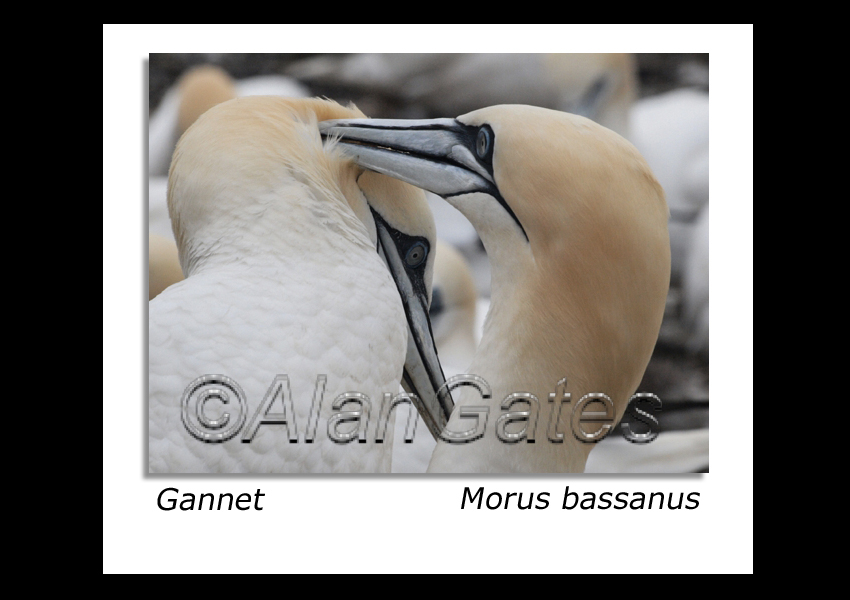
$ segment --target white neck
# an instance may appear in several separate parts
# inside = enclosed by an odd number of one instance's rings
[[[612,428],[619,421],[644,372],[657,335],[667,280],[641,276],[641,257],[620,256],[614,261],[603,255],[590,263],[585,258],[592,241],[573,234],[554,239],[558,247],[532,246],[505,212],[489,210],[490,222],[475,213],[477,229],[487,250],[493,276],[491,306],[485,322],[482,339],[469,371],[483,378],[489,385],[493,396],[485,401],[476,390],[467,386],[454,392],[457,406],[487,406],[489,414],[484,438],[467,444],[438,443],[428,469],[440,472],[581,472],[594,445],[580,440],[578,436],[598,430],[600,425],[573,423],[573,409],[587,393],[602,393],[611,398]],[[528,411],[528,403],[518,403],[508,410],[501,407],[506,397],[515,393],[530,393],[537,399],[538,419],[532,434],[536,442],[505,443],[497,437],[497,421],[507,412]],[[566,379],[565,393],[571,396],[562,406],[557,432],[563,433],[563,441],[552,443],[548,438],[553,413],[561,399],[557,387],[560,380]],[[455,410],[448,426],[453,431],[467,431],[474,420],[460,420],[460,410]],[[584,410],[597,411],[603,407],[595,402]],[[520,431],[523,422],[509,426],[508,431]],[[555,403],[549,403],[549,394],[558,392]],[[652,282],[651,287],[643,287],[644,280]]]
[[[570,380],[579,367],[570,364],[569,356],[553,348],[563,325],[532,309],[539,295],[547,292],[540,276],[530,245],[506,213],[492,210],[493,198],[483,195],[468,195],[456,206],[463,211],[476,211],[476,228],[484,243],[491,266],[491,303],[480,344],[468,372],[484,379],[490,387],[492,396],[486,400],[471,386],[461,386],[453,392],[456,407],[447,429],[458,432],[470,429],[476,419],[460,419],[460,407],[482,406],[488,409],[487,423],[483,438],[464,444],[438,442],[428,470],[439,472],[581,472],[591,448],[576,439],[569,431],[570,404],[563,403],[560,423],[555,430],[564,434],[562,442],[553,443],[548,440],[551,413],[558,405],[548,403],[548,393],[555,392],[558,381],[566,377]],[[536,426],[531,435],[536,443],[505,443],[496,435],[497,421],[504,413],[528,410],[529,404],[519,402],[507,411],[500,408],[504,398],[516,392],[531,393],[537,398],[539,411]],[[514,432],[522,428],[522,423],[508,425],[507,432]]]
[[[375,249],[364,224],[355,215],[345,198],[328,199],[326,195],[294,177],[279,182],[274,189],[262,190],[229,187],[219,192],[219,196],[208,204],[212,206],[208,218],[194,218],[184,234],[185,243],[180,244],[180,262],[187,276],[207,270],[239,264],[246,267],[257,268],[274,264],[280,266],[291,263],[299,263],[301,258],[314,252],[318,239],[328,255],[346,252],[352,242],[361,247]],[[328,235],[330,229],[335,235]]]

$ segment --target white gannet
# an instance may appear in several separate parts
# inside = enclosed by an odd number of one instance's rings
[[[323,145],[316,123],[321,119],[364,116],[359,111],[321,100],[254,97],[230,100],[207,111],[187,130],[176,147],[170,172],[168,202],[185,280],[170,286],[149,303],[149,469],[154,472],[362,472],[390,471],[392,424],[382,444],[375,441],[385,420],[383,394],[397,395],[400,381],[421,398],[420,409],[440,411],[443,422],[451,409],[438,407],[435,392],[444,382],[430,334],[427,313],[433,266],[434,225],[422,190],[354,165],[333,142]]]
[[[492,269],[491,303],[481,341],[469,371],[486,381],[487,386],[455,388],[456,406],[430,461],[429,472],[582,472],[593,444],[578,439],[617,425],[641,379],[655,345],[663,315],[670,276],[670,250],[667,226],[668,210],[662,188],[633,144],[584,117],[537,107],[512,105],[488,107],[453,119],[415,120],[337,120],[319,124],[324,134],[340,140],[358,164],[437,193],[469,217],[485,245]],[[582,423],[583,410],[589,407],[609,418],[608,423]],[[598,402],[585,394],[606,394]]]

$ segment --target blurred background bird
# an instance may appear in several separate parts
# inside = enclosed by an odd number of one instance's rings
[[[171,228],[163,207],[167,187],[160,174],[185,123],[223,98],[256,93],[293,96],[326,96],[343,103],[351,101],[372,118],[428,118],[451,117],[486,106],[507,103],[524,103],[581,114],[625,136],[641,151],[664,189],[670,209],[672,264],[670,292],[658,342],[638,391],[656,393],[663,401],[656,429],[662,433],[652,444],[634,445],[615,433],[608,436],[589,457],[588,472],[663,472],[706,471],[708,462],[708,54],[340,54],[312,55],[150,54],[149,229],[167,239]],[[462,357],[477,343],[490,294],[490,264],[474,229],[459,211],[428,193],[439,236],[432,308],[434,334],[447,377],[466,366]],[[400,444],[395,445],[392,471],[424,472],[421,460],[396,457]],[[190,101],[180,96],[201,90],[205,98]],[[416,440],[431,438],[420,426]],[[469,303],[470,280],[476,300]]]

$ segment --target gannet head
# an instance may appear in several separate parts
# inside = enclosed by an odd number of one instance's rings
[[[445,382],[437,356],[428,316],[436,239],[434,221],[422,190],[355,165],[333,142],[323,144],[316,124],[322,119],[364,116],[360,111],[323,100],[256,96],[230,100],[207,110],[183,135],[176,146],[169,175],[168,206],[183,271],[188,276],[220,264],[254,266],[258,257],[293,261],[311,252],[345,252],[353,243],[380,251],[396,284],[408,319],[409,338],[403,385],[419,399],[417,405],[431,431],[437,433],[445,423],[453,405],[450,394],[436,395]]]
[[[468,218],[480,235],[491,261],[493,280],[491,315],[500,310],[500,349],[525,358],[515,380],[551,378],[554,386],[558,372],[570,367],[571,386],[590,392],[603,392],[614,398],[619,419],[643,374],[658,336],[669,282],[670,256],[667,222],[668,211],[663,191],[638,151],[622,137],[584,117],[532,106],[504,105],[477,110],[454,119],[416,120],[338,120],[319,124],[323,134],[339,138],[359,165],[397,178],[442,196]],[[484,335],[495,320],[489,316]]]
[[[373,219],[365,219],[368,228],[374,228],[378,251],[386,262],[398,288],[404,307],[409,329],[407,356],[402,384],[406,390],[414,395],[413,401],[435,439],[445,426],[454,406],[450,391],[441,388],[445,382],[445,376],[437,356],[436,345],[429,315],[437,249],[436,229],[433,217],[422,190],[373,171],[363,171],[356,179],[358,188],[367,202]]]

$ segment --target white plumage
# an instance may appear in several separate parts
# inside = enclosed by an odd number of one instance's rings
[[[383,445],[374,442],[384,392],[397,393],[407,346],[406,320],[397,288],[376,249],[375,226],[367,203],[389,198],[420,207],[414,232],[433,239],[433,226],[422,191],[375,174],[364,175],[329,144],[323,148],[316,124],[317,118],[363,114],[320,100],[287,101],[279,98],[258,97],[232,100],[207,111],[184,135],[176,149],[170,175],[169,205],[186,279],[166,289],[149,305],[149,467],[152,472],[370,472],[391,470],[392,426]],[[190,399],[188,411],[180,399],[191,382],[204,375],[222,375],[237,383],[247,404],[246,425],[229,441],[206,444],[190,434],[182,419],[222,420],[227,412],[233,424],[239,416],[236,388],[219,383],[200,386],[198,394],[222,389],[230,396],[227,404],[214,395],[206,404]],[[262,425],[250,443],[240,441],[265,395],[280,374],[288,377],[299,442],[290,444],[284,425]],[[328,422],[339,412],[366,409],[355,402],[333,410],[333,401],[345,392],[360,392],[370,399],[367,442],[336,443],[328,437]],[[327,377],[314,443],[304,443],[316,384],[318,375]],[[365,414],[358,423],[338,426],[341,433],[365,422]],[[278,397],[270,412],[281,412],[284,405]]]

